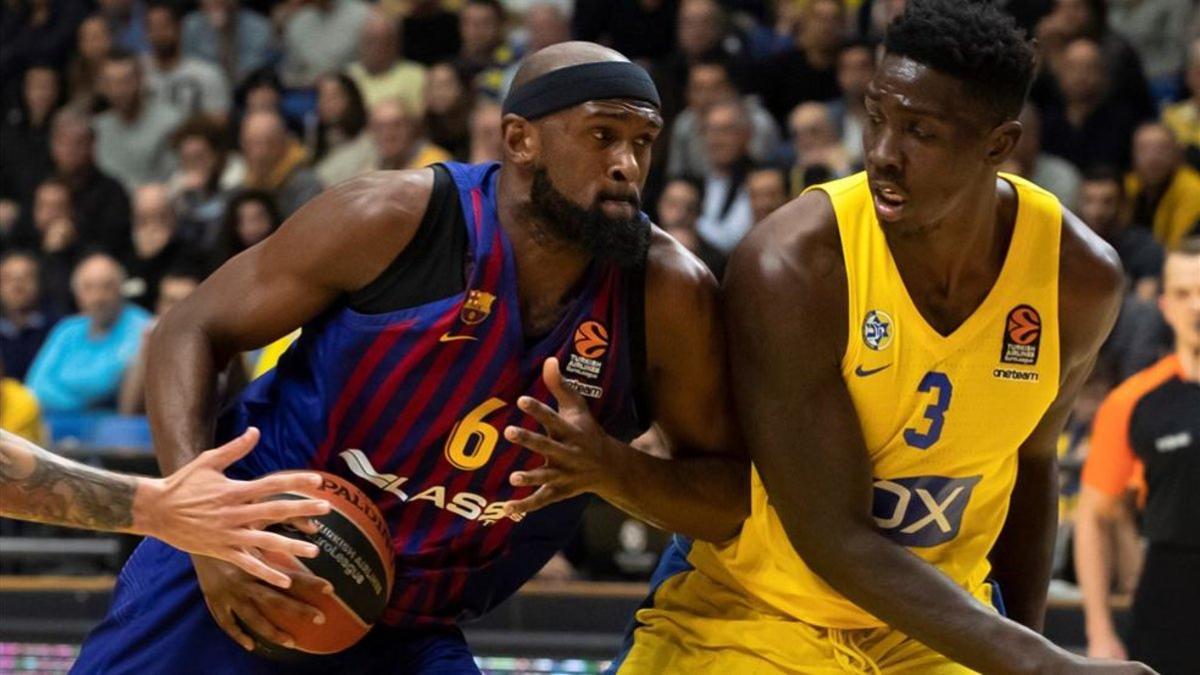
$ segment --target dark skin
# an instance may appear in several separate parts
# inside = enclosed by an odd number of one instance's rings
[[[638,518],[711,541],[732,538],[748,512],[748,464],[727,449],[735,447],[715,280],[694,257],[656,228],[649,251],[646,288],[647,359],[656,430],[629,446],[607,436],[573,393],[561,386],[553,359],[546,364],[545,377],[557,399],[558,411],[523,400],[517,404],[546,425],[546,433],[510,437],[547,457],[545,469],[511,476],[513,484],[541,487],[514,507],[525,512],[583,492],[595,492]],[[161,468],[169,474],[211,443],[215,413],[213,403],[216,375],[235,354],[259,347],[287,334],[378,276],[411,240],[423,216],[433,184],[433,170],[375,173],[340,185],[313,199],[268,239],[231,260],[160,321],[149,344],[147,388],[148,410]],[[559,321],[570,291],[587,268],[589,257],[570,242],[557,240],[529,214],[529,192],[534,166],[544,166],[557,188],[585,207],[598,193],[639,196],[649,164],[649,146],[662,128],[655,110],[622,100],[585,103],[532,123],[512,115],[504,120],[505,154],[497,194],[499,221],[512,243],[517,268],[519,303],[526,334],[541,334]],[[200,585],[216,622],[245,648],[252,648],[251,638],[234,623],[234,615],[265,638],[285,645],[292,639],[268,618],[286,613],[321,619],[318,610],[221,562],[193,556]],[[568,42],[530,56],[533,66],[541,69],[622,57],[595,45]],[[294,588],[328,586],[315,576],[294,574]],[[601,205],[612,216],[634,207],[619,201]],[[670,320],[682,307],[691,313],[687,325]]]
[[[826,193],[815,190],[786,205],[753,230],[731,260],[723,289],[730,346],[735,399],[747,446],[791,542],[810,567],[840,593],[893,628],[978,671],[990,673],[1077,672],[1085,662],[1040,637],[1056,513],[1055,441],[1118,311],[1122,280],[1115,253],[1071,214],[1064,212],[1060,270],[1061,379],[1059,394],[1029,438],[1020,447],[1018,477],[1005,527],[991,555],[1012,619],[1005,619],[980,603],[941,572],[878,532],[872,517],[872,466],[841,366],[847,340],[847,282],[834,211]],[[1015,225],[1016,199],[1013,187],[995,174],[1020,135],[1016,121],[999,122],[983,108],[964,105],[970,99],[959,81],[904,58],[886,56],[868,92],[869,126],[864,135],[868,175],[891,252],[913,300],[928,324],[946,336],[975,311],[999,275]],[[1086,664],[1110,672],[1151,672],[1138,664]],[[881,190],[898,208],[879,207]],[[796,444],[796,438],[820,439],[820,443]]]

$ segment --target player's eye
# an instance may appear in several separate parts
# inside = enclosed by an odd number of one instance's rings
[[[612,134],[606,129],[596,129],[592,131],[592,135],[597,141],[604,142],[608,142],[612,140]]]

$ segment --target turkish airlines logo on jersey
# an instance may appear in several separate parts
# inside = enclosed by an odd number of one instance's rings
[[[1041,319],[1036,309],[1028,305],[1019,305],[1010,311],[1006,320],[1001,357],[1003,363],[1026,365],[1035,365],[1037,361],[1041,334]]]
[[[959,534],[963,515],[974,488],[983,477],[978,475],[962,478],[954,478],[939,476],[924,476],[875,480],[873,487],[873,503],[872,514],[877,526],[885,536],[906,547],[931,547],[951,541]]]

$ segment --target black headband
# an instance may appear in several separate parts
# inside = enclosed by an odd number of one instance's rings
[[[502,113],[515,113],[528,120],[534,120],[588,101],[608,99],[632,99],[646,102],[657,108],[661,107],[658,91],[653,81],[643,68],[630,62],[597,62],[565,67],[550,71],[509,92],[503,103]]]

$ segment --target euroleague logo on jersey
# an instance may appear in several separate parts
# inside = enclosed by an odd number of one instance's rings
[[[586,320],[579,325],[573,335],[573,353],[569,354],[565,368],[566,374],[578,376],[574,378],[564,377],[564,384],[583,396],[598,399],[603,395],[603,389],[597,384],[601,378],[603,363],[600,359],[609,351],[609,333],[607,328],[598,320]]]
[[[1026,365],[1035,365],[1037,361],[1042,331],[1040,315],[1036,309],[1028,305],[1019,305],[1008,313],[1005,324],[1001,357],[1002,363]]]
[[[608,347],[608,330],[598,321],[590,320],[581,324],[574,333],[574,348],[576,353],[588,359],[597,359],[603,356]]]

